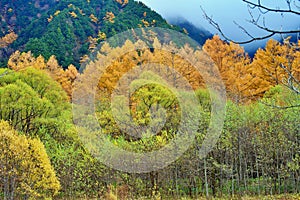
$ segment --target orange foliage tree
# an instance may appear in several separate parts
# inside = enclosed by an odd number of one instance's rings
[[[218,67],[224,82],[226,86],[227,92],[230,98],[236,102],[241,102],[245,101],[252,96],[250,89],[253,77],[250,74],[250,70],[249,66],[250,60],[248,56],[242,47],[236,44],[232,43],[227,43],[221,40],[219,36],[215,36],[211,39],[207,40],[203,47],[204,51],[208,53],[211,58],[215,63]]]
[[[300,94],[299,88],[300,84],[300,55],[299,49],[300,40],[298,44],[290,42],[288,37],[282,44],[280,42],[273,40],[268,41],[264,49],[258,49],[252,61],[250,60],[248,56],[244,51],[244,49],[237,44],[232,43],[227,43],[221,40],[219,36],[215,36],[211,39],[207,40],[203,48],[210,55],[211,59],[215,62],[219,69],[226,86],[230,99],[240,102],[261,98],[267,90],[276,85],[283,85],[287,87],[298,94]]]
[[[17,39],[18,35],[13,32],[11,32],[7,34],[1,38],[0,39],[0,48],[4,48],[11,44],[12,43]]]
[[[88,64],[81,78],[89,80],[96,80],[96,77],[89,77],[98,74],[91,71],[96,69],[101,75],[97,87],[99,91],[110,94],[119,86],[123,86],[119,82],[122,76],[138,66],[143,68],[145,70],[153,71],[169,82],[174,86],[178,85],[182,85],[182,80],[180,76],[184,77],[189,83],[192,88],[196,89],[204,86],[204,81],[197,69],[193,65],[176,54],[176,52],[173,53],[167,49],[176,48],[174,44],[164,44],[164,50],[160,49],[162,45],[155,37],[153,44],[154,48],[152,51],[148,48],[142,48],[136,51],[130,51],[130,49],[144,47],[147,45],[139,39],[136,43],[127,40],[122,47],[112,48],[108,43],[104,43],[101,48],[96,60]],[[188,52],[190,53],[189,57],[198,56],[200,53],[194,50],[187,45],[178,49],[178,52]],[[103,63],[103,60],[107,60],[112,61],[109,63]],[[138,75],[133,73],[130,78],[133,78]],[[153,65],[148,63],[156,63]]]
[[[56,81],[60,84],[70,98],[71,98],[73,84],[75,80],[77,75],[79,74],[75,66],[71,65],[65,70],[59,65],[57,60],[55,56],[51,56],[48,61],[45,61],[45,60],[41,55],[36,58],[30,53],[32,52],[25,52],[21,53],[20,51],[17,51],[11,55],[8,61],[8,67],[14,70],[15,71],[21,71],[29,67],[33,67],[33,68],[42,70],[44,71]]]
[[[300,41],[296,44],[290,43],[287,38],[282,45],[279,41],[269,40],[266,45],[264,49],[258,49],[256,53],[253,61],[251,65],[252,74],[255,78],[255,85],[260,86],[260,92],[263,93],[272,87],[276,85],[283,85],[287,87],[298,94],[300,94],[299,85],[300,87],[300,56],[299,47]]]

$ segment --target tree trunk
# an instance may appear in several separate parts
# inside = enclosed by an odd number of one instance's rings
[[[204,169],[205,181],[205,185],[206,197],[208,200],[209,196],[208,185],[207,170],[206,159],[204,159]]]

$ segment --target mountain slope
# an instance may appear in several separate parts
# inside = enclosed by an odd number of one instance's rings
[[[181,28],[185,29],[188,35],[189,36],[195,40],[200,44],[203,45],[207,39],[212,38],[213,35],[208,31],[202,28],[200,28],[196,26],[190,22],[183,18],[173,18],[169,20],[169,22],[180,27]]]
[[[60,65],[66,67],[71,64],[79,67],[81,57],[89,53],[89,47],[98,43],[115,34],[132,28],[147,27],[161,27],[174,29],[183,32],[183,30],[177,26],[173,26],[167,23],[160,15],[153,11],[144,4],[133,0],[38,0],[2,0],[0,3],[0,15],[1,21],[0,30],[0,37],[12,31],[18,34],[18,38],[13,44],[6,48],[0,49],[0,66],[3,66],[5,62],[11,53],[16,50],[25,51],[31,51],[35,56],[42,55],[47,59],[52,55],[56,56]]]

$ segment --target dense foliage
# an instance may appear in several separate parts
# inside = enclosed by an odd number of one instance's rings
[[[70,107],[67,96],[58,83],[51,79],[51,77],[44,72],[33,68],[27,68],[21,72],[17,72],[5,69],[0,70],[0,74],[5,74],[0,80],[0,106],[1,108],[0,113],[1,119],[10,122],[10,125],[27,137],[33,138],[33,142],[39,140],[43,142],[50,159],[61,185],[61,191],[72,196],[75,191],[87,193],[91,192],[92,188],[98,188],[102,186],[95,183],[100,179],[102,167],[89,155],[81,144],[76,133],[76,129],[72,123]],[[35,183],[34,179],[31,180],[28,174],[20,184],[25,184],[31,185]],[[48,183],[44,181],[39,183],[39,187],[44,187],[43,191],[47,192]],[[35,189],[27,188],[27,197],[34,195]],[[43,155],[42,147],[38,150],[34,150],[33,154]],[[95,176],[86,179],[91,172],[96,172]],[[44,176],[44,172],[41,174],[34,175],[39,177]],[[16,193],[17,197],[24,193]],[[7,183],[1,182],[2,187]],[[91,183],[91,179],[96,180]],[[17,190],[19,186],[15,184]],[[41,165],[37,163],[36,167]],[[33,170],[36,170],[33,165]],[[28,171],[29,175],[32,172]],[[59,189],[56,186],[55,190]],[[19,167],[17,165],[12,167]]]
[[[1,193],[8,200],[10,195],[26,198],[39,198],[50,197],[56,194],[61,197],[97,197],[110,199],[115,198],[125,199],[146,196],[153,198],[178,198],[182,196],[199,197],[209,196],[250,195],[268,195],[292,193],[296,194],[300,191],[299,138],[299,114],[300,104],[297,81],[299,80],[299,53],[297,44],[269,41],[264,50],[260,48],[252,61],[239,45],[222,42],[217,36],[206,42],[204,49],[216,63],[223,78],[228,95],[227,112],[223,131],[218,143],[205,159],[200,157],[199,150],[207,132],[211,116],[211,105],[210,94],[204,86],[204,80],[188,61],[167,51],[161,51],[159,47],[174,48],[194,58],[203,58],[203,53],[188,46],[177,47],[173,44],[161,44],[157,38],[153,40],[154,49],[148,49],[129,52],[125,50],[136,45],[143,45],[140,40],[136,43],[127,40],[123,46],[115,48],[106,43],[102,47],[94,62],[88,63],[82,74],[78,73],[73,65],[64,71],[53,55],[47,60],[41,56],[35,57],[30,53],[15,52],[8,61],[8,68],[0,70],[0,118],[8,122],[0,122],[2,141],[0,159],[2,177],[0,181]],[[200,105],[194,108],[200,113],[195,140],[186,152],[177,160],[164,169],[153,172],[137,174],[124,173],[107,167],[94,158],[80,140],[78,133],[90,134],[72,123],[71,107],[69,102],[72,98],[70,89],[86,95],[93,91],[86,85],[75,84],[75,78],[79,78],[81,84],[98,80],[96,98],[96,116],[102,129],[98,134],[102,134],[118,147],[133,152],[147,152],[160,149],[174,139],[179,125],[182,121],[182,107],[171,87],[166,87],[162,80],[169,81],[179,88],[183,83],[182,79],[163,66],[169,66],[179,72],[190,84]],[[155,69],[145,65],[144,73],[127,76],[134,79],[130,86],[137,89],[130,98],[130,114],[134,123],[141,126],[152,124],[156,127],[164,123],[156,135],[150,136],[128,126],[130,119],[110,106],[114,90],[121,91],[130,80],[122,76],[142,62],[160,63]],[[100,62],[106,59],[115,60],[103,71],[103,75],[99,80],[93,70],[104,70]],[[166,118],[152,116],[153,105],[157,108],[157,115],[165,114]],[[22,176],[24,169],[28,164],[31,170]],[[88,125],[92,116],[87,116],[83,119]],[[16,182],[8,187],[8,181],[14,181],[14,177],[18,177]],[[52,179],[42,179],[47,172]],[[190,126],[189,121],[193,119],[187,118],[185,126]],[[190,96],[189,91],[181,94],[186,97]],[[19,146],[20,140],[28,141]],[[158,81],[162,84],[157,86],[154,81]],[[116,123],[119,118],[124,124]],[[28,157],[24,163],[22,156]],[[116,99],[116,104],[123,99]],[[81,116],[86,113],[76,113]]]
[[[270,39],[264,49],[259,49],[251,59],[241,46],[223,41],[217,36],[207,39],[202,49],[195,49],[179,40],[166,43],[157,39],[155,33],[144,32],[146,27],[162,27],[182,31],[201,42],[205,42],[191,24],[183,23],[184,30],[171,26],[159,15],[140,2],[129,0],[106,0],[102,1],[88,0],[1,0],[0,5],[1,22],[0,27],[0,82],[0,197],[6,200],[15,199],[79,198],[124,199],[150,198],[155,199],[208,198],[213,196],[228,198],[251,196],[277,195],[286,199],[288,193],[293,198],[299,198],[300,188],[300,49],[300,41],[294,43],[287,39],[282,43]],[[102,137],[115,146],[131,152],[150,152],[158,150],[172,142],[180,133],[186,134],[192,126],[195,131],[195,139],[185,153],[165,168],[156,171],[132,174],[107,167],[94,156],[98,146],[88,146],[84,139],[90,140],[90,144],[94,144],[90,136]],[[226,113],[223,130],[218,142],[205,158],[201,157],[200,149],[208,131],[212,117],[213,93],[206,86],[208,82],[217,83],[218,79],[211,65],[212,60],[215,64],[223,80],[227,94]],[[141,40],[127,40],[117,46],[105,42],[97,49],[97,44],[120,32],[142,26]],[[85,95],[94,97],[93,113],[85,112],[71,113]],[[93,126],[94,118],[102,130],[87,130],[82,124]],[[103,156],[117,158],[123,163],[123,159],[117,152],[109,151]],[[195,97],[199,104],[192,108],[191,96]],[[124,113],[122,105],[127,99],[129,108]],[[82,63],[85,67],[80,73],[76,70]],[[123,93],[128,85],[131,94]],[[197,111],[183,115],[186,110]],[[186,100],[184,107],[179,96]],[[171,156],[162,154],[160,158]],[[86,100],[85,105],[92,103]]]
[[[18,35],[17,40],[7,48],[1,49],[0,54],[0,66],[3,66],[8,57],[12,52],[17,50],[24,51],[31,51],[35,56],[42,55],[45,59],[49,59],[51,55],[55,55],[60,65],[65,68],[71,64],[79,67],[81,58],[89,52],[89,48],[95,43],[102,41],[116,34],[133,28],[148,27],[159,27],[175,29],[180,31],[179,27],[169,25],[161,16],[140,2],[131,0],[125,2],[113,0],[98,1],[94,0],[89,1],[85,0],[58,0],[60,1],[49,0],[33,1],[18,0],[14,1],[0,1],[0,19],[2,20],[0,30],[0,37],[12,32]],[[203,42],[209,36],[205,35],[200,37],[199,42]],[[199,40],[199,35],[195,39]]]
[[[30,139],[23,135],[19,135],[16,131],[11,128],[7,122],[0,121],[0,137],[1,149],[0,151],[1,181],[4,185],[3,187],[4,199],[13,199],[20,195],[25,197],[30,196],[37,198],[41,197],[45,198],[54,196],[60,188],[60,185],[49,159],[42,142],[38,139]]]

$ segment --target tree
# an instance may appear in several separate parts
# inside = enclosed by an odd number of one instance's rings
[[[95,23],[98,23],[98,18],[93,14],[91,14],[90,17],[91,21]]]
[[[36,38],[30,38],[28,42],[26,44],[24,51],[27,52],[31,51],[35,57],[40,56],[38,55],[43,55],[43,57],[49,58],[51,54],[49,48],[45,42],[40,39]]]
[[[16,72],[11,70],[5,69],[0,70],[0,119],[8,121],[13,128],[28,137],[35,138],[39,138],[44,144],[50,159],[61,183],[61,192],[65,195],[73,196],[85,192],[91,194],[96,193],[102,186],[101,178],[102,174],[103,166],[94,159],[84,148],[78,138],[76,127],[72,124],[72,117],[71,108],[66,95],[58,83],[57,83],[44,71],[28,67],[24,69],[20,72]],[[75,78],[71,68],[69,73],[70,79]]]
[[[129,0],[114,0],[117,2],[123,7],[128,4]]]
[[[0,39],[0,48],[4,48],[11,44],[12,43],[17,39],[18,35],[13,32],[11,32],[1,38]]]
[[[106,14],[104,18],[102,18],[106,21],[110,21],[108,22],[114,23],[115,21],[114,22],[115,16],[113,12],[106,12]]]
[[[254,99],[262,98],[265,92],[275,85],[284,85],[292,91],[299,95],[300,82],[299,65],[299,48],[298,44],[292,43],[289,42],[289,38],[286,39],[283,44],[274,40],[269,40],[264,49],[258,49],[252,61],[239,45],[232,42],[228,43],[221,40],[219,36],[215,36],[211,39],[208,39],[203,47],[204,51],[207,52],[218,67],[226,86],[231,99],[237,102],[242,102],[251,99],[256,100]]]
[[[211,58],[215,63],[218,67],[222,78],[226,86],[227,91],[229,95],[229,98],[236,102],[244,102],[252,98],[252,95],[250,91],[250,87],[252,82],[253,77],[249,73],[250,67],[249,69],[250,60],[248,56],[245,52],[243,48],[237,44],[231,42],[227,43],[221,40],[219,36],[215,36],[211,39],[208,39],[205,43],[203,47],[204,51],[208,53]]]
[[[25,199],[32,198],[43,198],[52,197],[57,194],[60,188],[60,184],[56,176],[45,149],[44,146],[39,139],[32,139],[28,138],[24,135],[19,135],[6,121],[0,121],[0,173],[1,177],[0,182],[1,188],[4,194],[4,200],[12,200],[23,196]]]
[[[227,40],[237,43],[241,44],[250,43],[254,41],[267,39],[273,36],[278,35],[291,34],[295,34],[300,33],[300,29],[288,29],[284,30],[280,29],[275,29],[267,25],[266,26],[265,17],[268,14],[273,14],[283,17],[286,15],[291,15],[296,17],[300,17],[300,4],[299,0],[285,0],[285,4],[284,8],[281,7],[275,4],[274,6],[267,3],[267,1],[259,0],[253,1],[255,0],[240,0],[247,5],[249,11],[250,19],[247,21],[252,24],[257,28],[264,31],[266,33],[261,36],[252,35],[250,30],[248,30],[242,25],[236,24],[244,33],[250,39],[243,41],[234,41],[226,35],[218,22],[217,22],[211,17],[202,9],[204,16],[209,23]]]
[[[9,121],[14,128],[28,135],[37,135],[43,128],[48,130],[48,133],[55,137],[60,138],[61,136],[56,128],[53,128],[53,124],[58,123],[60,117],[66,108],[68,108],[66,95],[62,90],[59,85],[43,72],[32,68],[28,68],[22,71],[22,73],[18,72],[8,71],[8,74],[0,79],[0,107],[1,105],[0,114],[1,119]]]
[[[292,44],[287,40],[282,44],[274,40],[269,40],[266,45],[265,49],[258,49],[251,64],[251,74],[256,78],[252,83],[261,89],[262,94],[268,90],[273,86],[278,85],[283,85],[289,89],[293,92],[299,95],[300,93],[300,83],[299,46],[295,44]]]
[[[19,51],[17,51],[11,55],[9,60],[8,61],[8,67],[16,71],[19,71],[27,67],[31,66],[31,65],[35,60],[35,59],[31,53],[32,52],[22,53]]]
[[[16,51],[16,52],[12,54],[8,61],[8,67],[14,70],[15,71],[22,71],[27,69],[28,68],[32,67],[36,69],[42,70],[48,74],[54,80],[60,84],[67,94],[69,98],[70,99],[71,99],[73,83],[78,73],[77,69],[72,64],[68,66],[69,67],[65,70],[59,65],[57,60],[55,56],[51,55],[47,62],[40,54],[36,59],[31,53],[32,52],[24,52]]]
[[[61,81],[61,85],[64,90],[68,95],[70,99],[72,95],[73,85],[75,80],[79,74],[75,66],[71,64],[71,66],[70,64],[66,70],[65,70]]]

